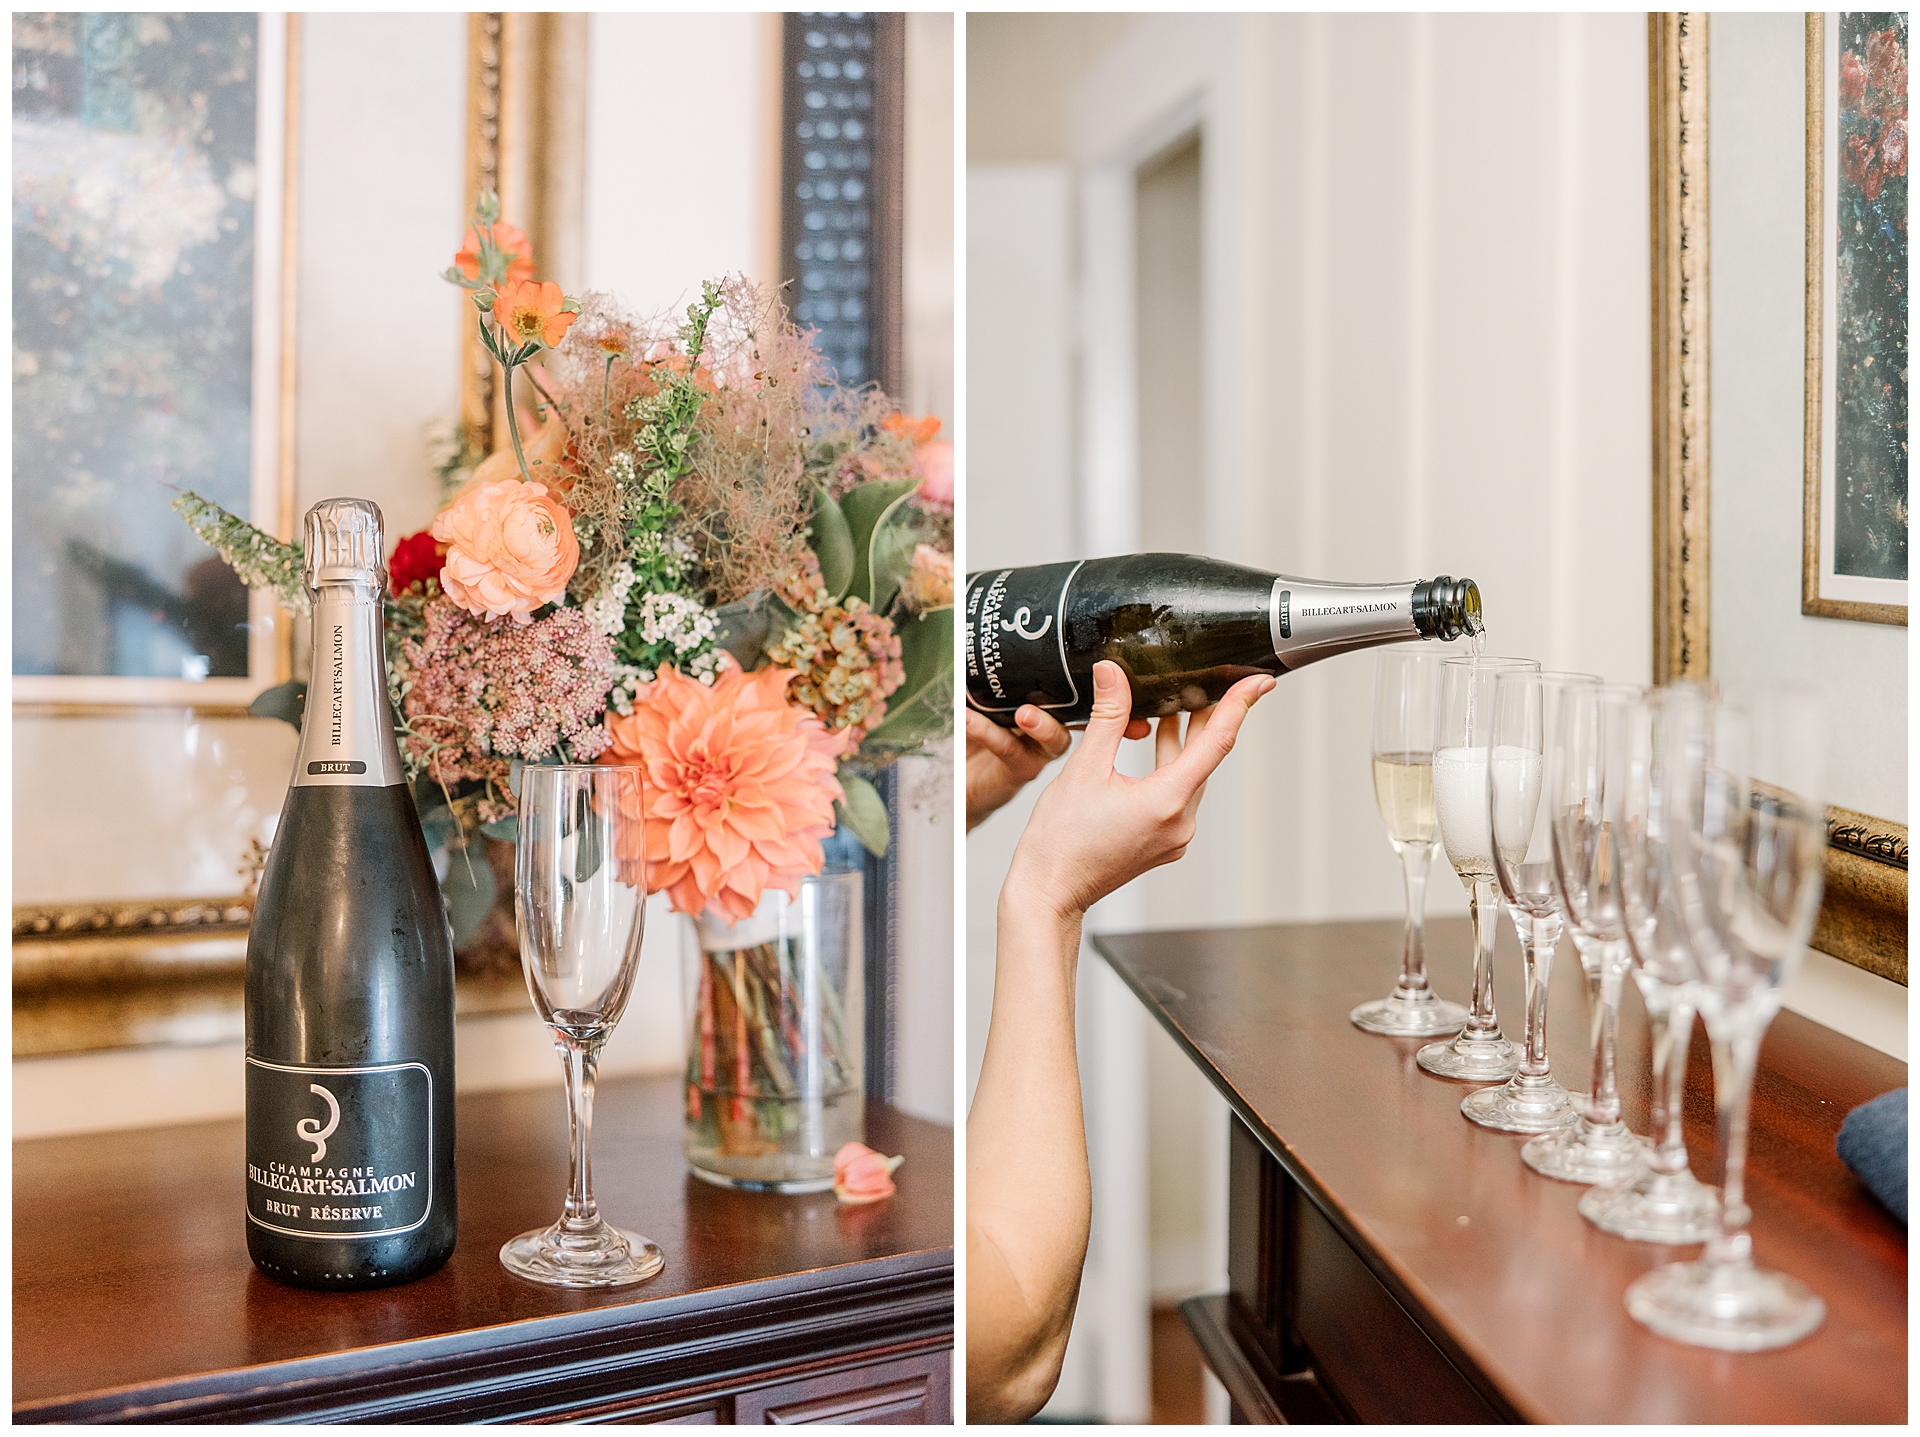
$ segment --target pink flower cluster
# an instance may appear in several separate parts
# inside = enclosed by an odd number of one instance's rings
[[[426,605],[424,637],[404,645],[412,682],[403,702],[408,723],[407,747],[436,782],[450,785],[467,779],[488,780],[504,795],[511,758],[543,759],[564,739],[576,760],[591,760],[606,748],[609,735],[598,720],[614,676],[612,638],[596,633],[580,609],[562,608],[535,624],[477,618],[443,595]]]

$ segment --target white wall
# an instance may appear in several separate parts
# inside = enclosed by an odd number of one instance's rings
[[[1065,93],[1066,142],[1051,163],[969,166],[969,568],[1142,548],[1130,305],[1133,169],[1197,124],[1202,164],[1205,447],[1191,480],[1212,554],[1280,572],[1351,581],[1469,574],[1483,588],[1493,649],[1634,681],[1651,677],[1645,19],[1619,16],[1141,16],[1089,19],[1087,45],[1105,48]],[[1138,1003],[1107,998],[1105,964],[1089,956],[1082,979],[1082,1066],[1096,1194],[1094,1243],[1067,1370],[1051,1411],[1126,1420],[1143,1416],[1145,1300],[1224,1282],[1224,1110],[1190,1068],[1147,1036]],[[1373,666],[1359,656],[1291,675],[1253,716],[1184,862],[1149,875],[1101,906],[1095,927],[1162,927],[1398,915],[1401,879],[1372,804],[1366,736]],[[978,831],[968,849],[969,1058],[975,1073],[990,989],[992,898],[1028,806],[1022,803]],[[1465,991],[1469,955],[1435,954],[1441,990]],[[1464,895],[1442,878],[1430,893],[1429,913],[1464,912]],[[1075,390],[1078,434],[1065,433],[1058,393]],[[1101,1225],[1152,1248],[1151,1271]],[[1057,41],[1062,76],[1087,53]],[[1123,1190],[1132,1170],[1150,1211]],[[992,93],[969,75],[970,106]],[[1165,1191],[1175,1164],[1188,1198]],[[1019,335],[1020,365],[1000,354]],[[1194,1133],[1206,1134],[1197,1177]]]
[[[1830,695],[1827,800],[1901,823],[1907,822],[1909,770],[1908,629],[1801,615],[1804,308],[1804,26],[1801,14],[1724,14],[1715,14],[1709,30],[1712,476],[1711,481],[1711,673],[1732,692],[1787,678],[1810,682]],[[1907,1050],[1906,989],[1814,951],[1783,993],[1787,1006],[1904,1059]]]
[[[590,20],[584,289],[615,291],[641,314],[683,308],[698,295],[701,281],[737,271],[766,283],[778,248],[780,17],[761,14],[595,13]]]

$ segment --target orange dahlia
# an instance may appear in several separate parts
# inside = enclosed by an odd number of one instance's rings
[[[785,696],[793,671],[768,666],[748,674],[732,664],[710,688],[664,665],[643,701],[628,715],[607,714],[611,744],[602,762],[638,764],[644,769],[644,855],[648,888],[669,893],[673,908],[692,915],[710,909],[732,923],[751,916],[765,890],[777,888],[797,897],[801,878],[819,872],[824,862],[820,841],[834,830],[833,802],[845,796],[834,772],[847,735],[829,733],[817,718]],[[618,851],[628,874],[641,863],[642,839],[623,841]]]

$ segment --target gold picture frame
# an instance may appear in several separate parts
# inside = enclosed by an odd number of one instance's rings
[[[1814,11],[1805,16],[1805,88],[1806,118],[1804,492],[1802,563],[1802,613],[1819,617],[1904,626],[1908,624],[1906,604],[1823,596],[1823,524],[1826,507],[1826,460],[1829,444],[1825,364],[1827,348],[1826,237],[1832,227],[1827,216],[1827,140],[1826,29],[1837,17]]]
[[[1648,16],[1653,422],[1653,679],[1659,685],[1681,677],[1706,678],[1710,672],[1709,378],[1708,282],[1709,278],[1707,16],[1693,13],[1653,13]],[[1824,895],[1811,943],[1821,951],[1903,986],[1907,983],[1907,828],[1891,821],[1829,805]],[[1808,405],[1818,404],[1818,268],[1814,255],[1822,220],[1816,179],[1810,179],[1808,216]],[[1808,166],[1814,176],[1823,112],[1819,98],[1818,16],[1808,16]],[[1814,414],[1808,453],[1817,487],[1818,414]]]

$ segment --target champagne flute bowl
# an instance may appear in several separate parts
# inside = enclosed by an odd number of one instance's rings
[[[1691,984],[1697,968],[1676,904],[1674,870],[1667,848],[1682,818],[1675,805],[1691,783],[1688,767],[1704,764],[1711,737],[1712,701],[1703,687],[1682,682],[1655,693],[1635,716],[1629,783],[1620,835],[1621,886],[1633,975],[1647,1010],[1651,1030],[1652,1126],[1655,1144],[1647,1166],[1631,1184],[1594,1187],[1580,1197],[1579,1212],[1597,1227],[1628,1239],[1679,1245],[1706,1241],[1716,1228],[1719,1194],[1692,1176],[1681,1126],[1687,1050],[1695,1015]]]
[[[1620,886],[1620,832],[1631,775],[1632,748],[1627,741],[1645,697],[1640,687],[1625,685],[1565,688],[1557,700],[1562,711],[1561,738],[1550,755],[1545,801],[1549,803],[1555,879],[1587,980],[1592,1058],[1592,1092],[1577,1123],[1531,1140],[1522,1150],[1523,1161],[1546,1177],[1588,1184],[1618,1184],[1636,1177],[1646,1161],[1647,1143],[1628,1129],[1621,1116],[1615,1073],[1615,1043],[1619,996],[1630,958]]]
[[[1822,889],[1826,837],[1821,789],[1824,728],[1818,696],[1807,690],[1776,688],[1759,697],[1749,710],[1720,706],[1711,751],[1700,764],[1684,803],[1686,841],[1669,844],[1678,910],[1698,968],[1693,990],[1713,1048],[1723,1187],[1717,1226],[1697,1261],[1661,1266],[1632,1283],[1625,1296],[1630,1315],[1657,1333],[1688,1344],[1733,1351],[1757,1351],[1785,1346],[1815,1331],[1825,1318],[1824,1302],[1797,1278],[1755,1266],[1744,1187],[1748,1112],[1759,1043],[1780,1005],[1779,987],[1798,966],[1814,922]]]
[[[1434,811],[1432,757],[1437,724],[1443,651],[1423,645],[1384,649],[1376,657],[1373,708],[1372,765],[1376,802],[1390,842],[1402,861],[1406,896],[1406,920],[1402,970],[1393,994],[1353,1008],[1349,1020],[1365,1031],[1395,1037],[1430,1037],[1457,1032],[1468,1017],[1464,1006],[1437,998],[1430,986],[1424,958],[1424,901],[1429,868],[1440,843]]]
[[[627,1005],[642,944],[646,898],[641,768],[622,765],[528,765],[521,770],[516,885],[523,970],[535,1008],[551,1029],[565,1068],[571,1139],[569,1189],[562,1215],[552,1226],[520,1234],[501,1247],[500,1260],[511,1273],[531,1281],[563,1287],[614,1287],[644,1281],[661,1271],[665,1259],[657,1244],[602,1219],[591,1188],[591,1131],[596,1058]]]
[[[1553,1077],[1546,1049],[1546,1009],[1551,970],[1565,918],[1552,875],[1551,807],[1542,800],[1547,754],[1559,740],[1559,695],[1570,687],[1593,688],[1600,682],[1592,675],[1514,670],[1498,674],[1494,687],[1487,783],[1488,818],[1495,875],[1522,948],[1526,990],[1525,1042],[1518,1071],[1504,1086],[1478,1090],[1462,1100],[1462,1113],[1472,1121],[1495,1130],[1532,1134],[1550,1132],[1576,1122],[1579,1116],[1566,1089]]]
[[[1454,1040],[1426,1045],[1415,1055],[1420,1067],[1440,1077],[1497,1084],[1518,1072],[1520,1052],[1500,1031],[1493,1001],[1493,959],[1500,901],[1493,864],[1486,795],[1488,757],[1495,677],[1508,672],[1539,672],[1539,663],[1529,659],[1475,655],[1447,659],[1442,666],[1441,718],[1433,770],[1435,810],[1443,848],[1471,896],[1475,941],[1471,1003],[1466,1023]]]

